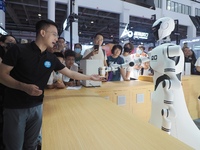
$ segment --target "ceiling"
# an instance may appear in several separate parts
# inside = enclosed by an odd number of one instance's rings
[[[78,13],[74,19],[74,22],[78,22],[78,26],[79,42],[83,44],[89,43],[95,34],[95,33],[99,32],[103,34],[106,42],[118,42],[122,39],[119,39],[119,30],[121,29],[123,30],[126,24],[119,22],[119,14],[109,12],[101,11],[97,9],[91,9],[80,7],[79,6]],[[47,0],[5,0],[6,8],[6,15],[5,13],[6,18],[5,29],[10,33],[17,37],[18,37],[21,32],[35,32],[35,23],[41,19],[46,19],[48,10],[47,9]],[[130,16],[130,21],[128,29],[134,31],[136,30],[149,33],[149,37],[148,40],[138,40],[134,39],[130,40],[137,44],[140,42],[154,42],[154,38],[151,31],[151,27],[154,21],[153,19],[141,18],[134,16]],[[69,15],[67,14],[68,10],[68,6],[64,4],[56,3],[55,6],[55,21],[58,25],[59,34],[63,31],[63,24],[65,20]],[[179,32],[181,32],[181,38],[186,38],[187,27],[179,26]],[[37,16],[40,12],[41,16]],[[28,35],[31,36],[31,34]]]
[[[35,32],[35,23],[40,20],[42,19],[46,19],[48,10],[47,9],[47,1],[41,0],[6,0],[5,3],[6,7],[5,20],[5,27],[6,31],[7,31],[14,34],[14,30],[17,31],[22,31]],[[55,4],[56,8],[55,17],[55,21],[58,25],[59,29],[60,32],[62,29],[62,25],[65,20],[67,17],[67,5],[57,3]],[[41,14],[41,16],[38,16],[38,14]]]

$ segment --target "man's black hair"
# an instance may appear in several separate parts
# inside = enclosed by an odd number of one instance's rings
[[[3,42],[4,43],[8,36],[10,36],[14,38],[16,42],[17,42],[16,38],[12,35],[7,35],[9,34],[5,35],[2,35],[0,38],[0,42]]]
[[[70,50],[66,50],[64,55],[65,57],[66,58],[70,56],[73,57],[75,57],[76,53],[74,51]]]
[[[65,42],[65,38],[63,37],[58,37],[58,41],[59,39],[63,39]]]
[[[127,47],[129,45],[131,50],[135,49],[134,48],[134,45],[130,42],[129,42],[125,44],[123,48]]]
[[[75,43],[74,46],[75,48],[78,44],[81,48],[82,50],[82,45],[79,43]]]
[[[56,23],[51,20],[47,19],[45,20],[41,20],[37,22],[35,27],[36,29],[36,37],[37,37],[41,30],[47,28],[45,27],[49,27],[51,25],[55,26],[58,30],[58,27]]]
[[[102,33],[97,33],[94,35],[94,39],[99,35],[103,37],[104,37]]]
[[[114,45],[111,50],[111,52],[113,55],[116,48],[117,50],[117,48],[121,50],[120,54],[121,56],[122,50],[122,46],[118,44],[116,45]]]

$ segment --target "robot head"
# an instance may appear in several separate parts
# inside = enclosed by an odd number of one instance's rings
[[[175,26],[174,20],[172,18],[168,17],[165,17],[161,18],[154,22],[153,26],[152,24],[152,29],[155,37],[157,41],[158,40],[159,41],[165,38],[170,35],[173,30],[174,30]]]

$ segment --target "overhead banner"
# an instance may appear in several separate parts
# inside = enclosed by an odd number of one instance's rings
[[[120,37],[120,39],[126,38],[129,37],[127,38],[140,39],[148,39],[148,37],[149,33],[145,32],[137,31],[132,31],[128,29],[128,25],[127,23]]]

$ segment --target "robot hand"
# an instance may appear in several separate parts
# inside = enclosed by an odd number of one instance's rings
[[[168,118],[170,114],[169,109],[162,109],[161,113],[162,117],[162,127],[161,127],[163,131],[168,132],[166,133],[170,134],[171,124],[171,122]]]
[[[169,135],[170,133],[172,123],[171,119],[174,118],[176,118],[176,114],[173,106],[171,105],[169,105],[168,108],[162,109],[161,113],[162,117],[162,130],[168,133]]]
[[[172,88],[171,90],[172,86],[171,80],[164,80],[163,83],[163,89],[164,93],[163,97],[164,99],[164,103],[169,111],[170,113],[170,117],[174,118],[176,117],[176,113],[173,106],[174,104],[174,95],[173,90]]]

